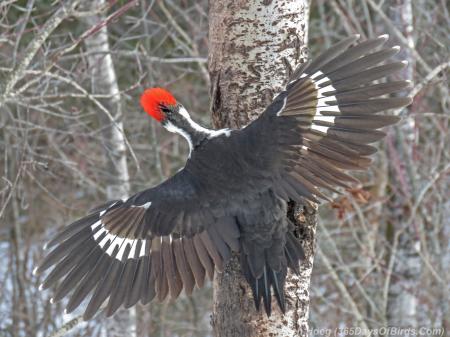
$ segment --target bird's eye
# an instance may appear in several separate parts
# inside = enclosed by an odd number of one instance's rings
[[[166,114],[166,115],[171,113],[171,109],[170,109],[166,106],[162,105],[160,108],[163,113]]]

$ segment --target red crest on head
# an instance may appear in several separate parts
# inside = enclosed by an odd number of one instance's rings
[[[161,104],[169,106],[172,105],[176,105],[176,100],[171,93],[166,90],[162,88],[151,88],[145,90],[141,97],[140,101],[141,105],[146,113],[157,120],[161,122],[165,117],[160,108]]]

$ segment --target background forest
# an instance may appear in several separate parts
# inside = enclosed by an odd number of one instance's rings
[[[57,229],[77,218],[112,195],[126,195],[158,183],[178,170],[186,159],[188,148],[185,141],[158,126],[141,111],[138,98],[144,87],[160,86],[169,88],[202,124],[210,125],[208,57],[208,0],[70,1],[0,0],[0,259],[0,336],[50,336],[73,318],[76,325],[66,336],[121,336],[126,335],[141,336],[211,336],[210,317],[212,305],[212,287],[208,286],[189,297],[184,296],[176,302],[153,303],[148,306],[120,312],[113,321],[100,315],[90,322],[80,323],[76,318],[80,312],[63,315],[64,303],[50,304],[51,291],[39,291],[40,278],[32,275],[32,270],[43,255],[42,247]],[[402,76],[412,81],[413,104],[400,112],[404,117],[399,125],[389,130],[370,172],[360,176],[362,187],[333,198],[333,203],[321,205],[311,291],[310,326],[312,336],[324,335],[320,329],[357,326],[370,329],[388,326],[409,326],[450,329],[450,187],[448,174],[450,170],[450,101],[448,92],[450,59],[450,22],[449,3],[444,0],[319,0],[310,2],[309,49],[312,56],[338,40],[356,32],[364,38],[390,33],[389,44],[402,46],[400,57],[410,62]],[[430,330],[427,335],[442,335]]]

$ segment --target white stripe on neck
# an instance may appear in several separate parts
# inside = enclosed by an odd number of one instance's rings
[[[184,107],[180,107],[179,111],[180,115],[184,117],[189,124],[191,128],[199,132],[206,134],[208,139],[214,138],[224,134],[228,137],[230,136],[231,130],[229,129],[212,130],[207,128],[205,128],[193,121],[186,109]],[[189,153],[189,157],[193,149],[193,143],[191,138],[189,134],[184,130],[176,126],[172,122],[168,122],[164,125],[166,129],[171,132],[177,133],[184,137],[188,141],[190,151]]]
[[[184,137],[187,141],[189,145],[190,153],[191,153],[193,149],[193,145],[192,140],[189,134],[184,130],[176,126],[170,122],[168,122],[163,126],[170,132],[177,133]]]

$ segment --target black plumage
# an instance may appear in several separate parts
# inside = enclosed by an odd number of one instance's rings
[[[120,306],[123,302],[128,284],[125,282],[129,274],[132,264],[133,258],[127,258],[132,246],[128,243],[125,244],[124,254],[122,257],[121,262],[117,271],[117,276],[114,277],[115,281],[111,289],[111,295],[109,299],[108,303],[106,307],[106,315],[111,316]]]
[[[195,282],[193,274],[186,259],[182,241],[178,239],[173,242],[173,252],[175,259],[176,265],[180,276],[182,280],[182,285],[187,295],[191,295],[195,285]]]
[[[111,315],[122,305],[129,308],[140,300],[144,305],[156,297],[161,301],[168,297],[177,298],[183,289],[190,295],[195,287],[203,287],[206,274],[212,280],[216,269],[220,273],[234,252],[239,252],[242,271],[251,288],[256,307],[262,303],[268,316],[273,309],[271,299],[273,294],[281,311],[286,311],[284,285],[288,269],[297,272],[304,253],[286,216],[286,203],[290,200],[298,201],[328,199],[326,190],[338,192],[340,187],[347,188],[357,181],[345,170],[365,170],[371,163],[370,155],[377,151],[372,144],[386,135],[378,129],[398,122],[399,118],[393,114],[383,115],[379,112],[400,108],[410,103],[410,98],[388,96],[408,88],[408,81],[375,82],[403,68],[405,63],[391,60],[400,48],[382,48],[388,37],[383,36],[355,44],[357,36],[339,42],[312,61],[299,66],[293,73],[284,91],[280,92],[259,118],[240,130],[209,130],[194,123],[184,108],[168,93],[161,89],[149,89],[142,97],[144,110],[154,103],[163,115],[161,122],[169,131],[177,132],[188,139],[191,152],[184,168],[161,184],[138,193],[125,200],[113,200],[93,209],[90,214],[66,227],[48,243],[49,248],[55,246],[35,271],[39,274],[54,266],[42,284],[41,288],[56,286],[55,301],[71,293],[66,311],[71,312],[91,294],[84,317],[89,320],[105,304],[106,315]],[[164,100],[158,101],[156,95],[164,95]]]
[[[72,294],[66,308],[67,313],[71,312],[77,307],[78,307],[88,294],[93,290],[107,270],[108,266],[108,262],[109,256],[104,252],[98,260],[96,265],[95,265],[78,285]],[[108,243],[106,247],[110,246]]]
[[[119,273],[121,269],[122,265],[120,261],[115,258],[119,250],[116,246],[111,256],[111,260],[109,261],[107,271],[102,277],[102,278],[97,285],[84,313],[83,318],[87,320],[93,317],[103,303],[108,297],[111,293],[113,287],[117,281],[117,279],[120,275]]]
[[[192,272],[193,276],[194,276],[195,282],[198,287],[203,287],[205,278],[205,269],[202,264],[194,246],[192,239],[187,238],[183,240],[183,246],[187,262],[188,262],[188,266]]]

